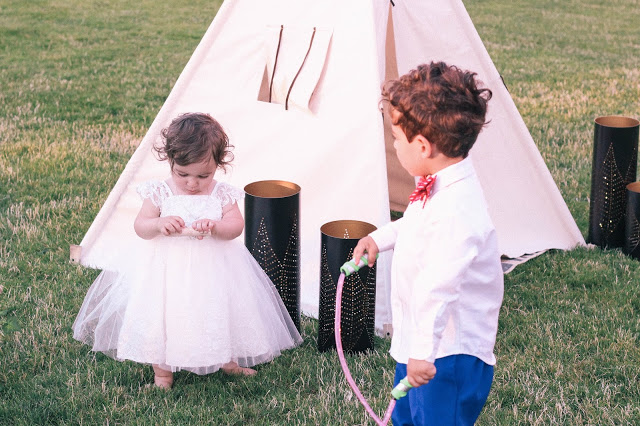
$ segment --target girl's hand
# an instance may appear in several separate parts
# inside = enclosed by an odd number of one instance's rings
[[[206,218],[195,221],[192,225],[192,228],[197,231],[204,234],[208,233],[212,235],[214,229],[216,225],[216,221],[211,220]],[[201,240],[205,235],[196,237]]]
[[[165,217],[159,217],[157,223],[157,228],[159,232],[163,235],[168,236],[177,233],[181,233],[185,225],[183,219],[177,216],[169,216]]]

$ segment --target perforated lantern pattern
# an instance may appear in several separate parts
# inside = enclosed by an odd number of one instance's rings
[[[341,325],[341,335],[344,350],[350,352],[361,352],[374,347],[375,319],[376,266],[372,268],[365,268],[345,278],[342,296]],[[323,243],[321,251],[321,273],[319,313],[318,350],[325,351],[335,347],[335,327],[334,329],[336,291],[339,274],[339,266],[330,266],[327,254],[327,246]],[[343,259],[343,263],[351,260],[353,253],[353,247]],[[345,229],[345,239],[349,238],[348,231]]]
[[[602,232],[606,241],[609,241],[612,235],[618,228],[625,217],[626,201],[626,185],[634,180],[636,171],[635,165],[629,164],[626,170],[620,170],[615,160],[613,144],[610,144],[607,151],[602,167],[602,179],[601,184],[595,189],[594,198],[594,202],[601,207],[597,220],[598,226]]]
[[[264,222],[264,218],[261,219],[251,252],[253,256],[274,284],[297,329],[300,330],[299,309],[299,288],[297,287],[299,270],[298,262],[299,242],[299,238],[297,228],[297,217],[294,215],[291,233],[288,239],[285,254],[283,260],[279,259],[274,250]]]
[[[636,180],[638,141],[640,122],[632,118],[621,116],[605,116],[594,119],[594,142],[591,181],[591,186],[588,235],[586,241],[605,249],[626,246],[627,196],[626,186],[632,183]]]
[[[629,217],[628,224],[629,228],[628,233],[629,235],[626,247],[625,248],[628,253],[635,253],[640,243],[640,224],[635,216]]]

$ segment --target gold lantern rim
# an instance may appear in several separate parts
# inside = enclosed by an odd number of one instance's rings
[[[293,196],[299,193],[302,188],[298,185],[289,181],[279,180],[265,180],[251,183],[245,186],[244,189],[245,193],[257,198],[284,198]]]
[[[320,229],[321,233],[330,237],[341,239],[361,239],[377,229],[374,225],[366,222],[355,220],[338,220],[323,224]]]
[[[602,116],[595,119],[595,123],[605,127],[618,128],[628,128],[635,127],[640,125],[640,121],[636,119],[630,117],[622,116]]]

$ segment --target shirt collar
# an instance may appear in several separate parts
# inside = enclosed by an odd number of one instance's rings
[[[470,156],[468,156],[461,161],[445,168],[436,173],[437,178],[432,191],[435,193],[447,187],[456,182],[466,178],[474,173],[473,165]]]

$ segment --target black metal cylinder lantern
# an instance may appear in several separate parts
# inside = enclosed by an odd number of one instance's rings
[[[300,188],[297,184],[285,181],[275,180],[267,180],[252,183],[245,186],[245,245],[274,284],[298,331],[300,331],[300,309],[299,220],[299,200]]]
[[[352,259],[354,249],[358,241],[377,228],[369,223],[352,220],[341,220],[324,224],[321,228],[321,259],[320,282],[318,344],[319,351],[325,351],[335,347],[335,312],[336,290],[341,266],[346,262]],[[346,277],[343,288],[341,312],[341,335],[344,350],[352,353],[365,351],[374,347],[375,320],[376,265],[372,268],[365,267]]]
[[[627,194],[627,208],[625,222],[625,242],[623,251],[629,255],[636,259],[640,259],[640,182],[634,182],[626,186]]]
[[[639,121],[632,118],[620,116],[604,116],[595,119],[594,143],[591,188],[589,224],[589,232],[587,241],[603,248],[623,247],[625,243],[625,221],[627,198],[625,187],[636,180]]]

